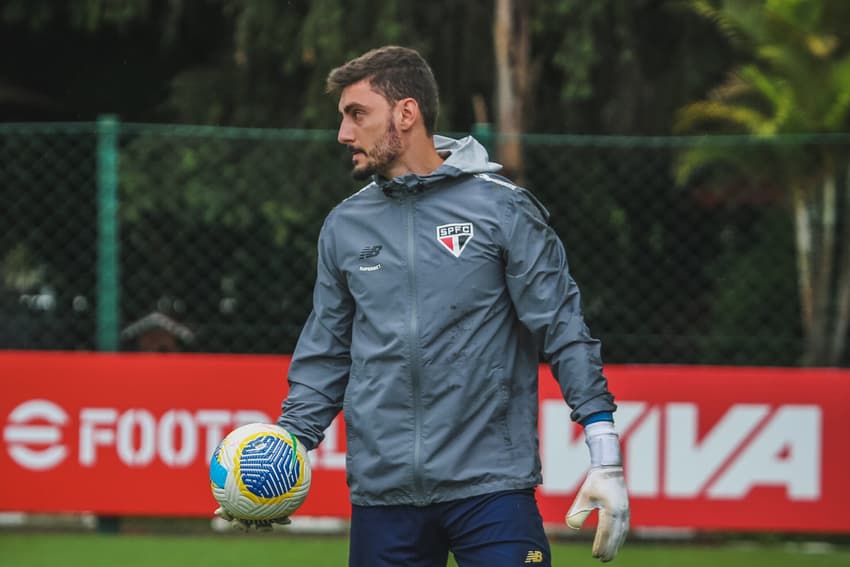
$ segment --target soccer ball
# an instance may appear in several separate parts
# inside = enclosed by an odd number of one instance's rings
[[[283,428],[275,424],[253,423],[237,427],[221,441],[213,453],[210,464],[210,482],[213,496],[225,511],[235,518],[252,521],[272,520],[289,516],[299,508],[304,501],[310,488],[311,472],[306,449],[295,437]]]

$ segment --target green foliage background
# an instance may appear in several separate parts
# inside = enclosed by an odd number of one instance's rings
[[[484,100],[489,122],[495,109],[493,39],[494,2],[370,0],[198,0],[68,0],[8,0],[0,5],[0,49],[9,54],[0,73],[0,121],[43,126],[0,128],[0,197],[5,207],[0,242],[1,345],[6,348],[91,348],[96,254],[95,118],[113,112],[120,118],[120,211],[124,324],[162,305],[182,305],[181,317],[202,331],[195,349],[232,352],[288,352],[309,308],[316,235],[325,212],[354,189],[333,138],[337,120],[336,101],[323,92],[326,72],[348,58],[380,44],[399,43],[419,48],[432,64],[442,91],[439,132],[470,132],[478,126],[474,100]],[[787,186],[801,187],[817,221],[817,189],[826,176],[842,188],[848,186],[847,139],[794,136],[848,131],[850,38],[847,3],[840,0],[597,0],[549,0],[527,4],[531,36],[529,71],[534,85],[525,104],[524,181],[553,212],[553,224],[566,243],[594,333],[604,339],[608,361],[764,364],[810,364],[825,360],[807,353]],[[756,137],[703,144],[668,137],[675,129],[693,134],[745,134]],[[850,221],[845,190],[836,226],[846,234]],[[824,302],[826,313],[837,312],[837,293]],[[37,301],[54,301],[58,309],[31,309]],[[847,256],[846,239],[838,238],[838,259]]]

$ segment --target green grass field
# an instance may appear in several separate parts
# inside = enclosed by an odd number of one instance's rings
[[[173,536],[124,534],[110,535],[91,533],[43,534],[16,532],[0,533],[0,565],[12,567],[186,567],[213,567],[222,566],[263,567],[301,566],[320,567],[343,567],[347,565],[347,539],[340,537],[309,537],[290,535],[177,535]],[[612,565],[644,567],[684,566],[689,567],[801,567],[850,567],[850,549],[842,547],[821,553],[805,552],[803,547],[778,545],[745,547],[672,545],[664,546],[628,543]],[[585,542],[553,544],[553,565],[561,567],[576,567],[601,564],[590,557],[589,544]]]

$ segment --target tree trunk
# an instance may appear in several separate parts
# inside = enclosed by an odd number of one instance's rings
[[[795,224],[796,245],[801,311],[804,335],[804,346],[802,364],[806,366],[835,366],[839,364],[844,354],[850,319],[850,254],[846,248],[850,242],[850,180],[848,180],[843,198],[839,198],[837,191],[837,178],[834,166],[827,166],[820,186],[809,195],[806,188],[800,183],[795,183],[791,190]],[[836,243],[836,233],[839,227],[843,227],[843,238]],[[843,222],[837,223],[839,206],[842,210]]]
[[[522,143],[519,136],[523,128],[523,110],[529,90],[530,48],[529,25],[529,6],[527,0],[495,0],[495,12],[493,32],[496,67],[496,123],[498,135],[497,160],[504,166],[506,175],[514,179],[517,183],[522,184],[523,168]]]
[[[828,340],[832,317],[833,279],[835,259],[836,181],[833,161],[827,160],[824,178],[820,185],[820,194],[812,198],[812,205],[820,214],[812,213],[812,217],[820,222],[814,230],[816,238],[812,255],[813,260],[818,260],[817,264],[813,265],[813,317],[814,331],[811,339],[812,343],[811,363],[815,365],[823,365],[827,363],[829,347]]]
[[[841,220],[842,234],[836,256],[836,270],[837,274],[835,295],[836,296],[833,326],[828,356],[826,362],[829,366],[838,366],[841,362],[845,351],[847,338],[850,333],[850,165],[848,165],[844,180],[843,198],[839,200],[838,207],[841,211],[840,216]]]
[[[818,344],[822,342],[822,337],[818,339],[818,327],[815,315],[815,290],[813,268],[813,238],[811,221],[809,214],[805,188],[798,182],[793,182],[791,189],[792,206],[794,217],[795,238],[802,326],[804,334],[804,347],[802,363],[807,367],[817,363],[818,353]]]

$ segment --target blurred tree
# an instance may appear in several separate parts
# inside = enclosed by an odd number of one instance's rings
[[[497,141],[496,160],[504,166],[504,173],[520,184],[525,184],[523,173],[522,144],[519,136],[525,129],[525,109],[529,104],[529,96],[532,91],[531,77],[530,44],[529,3],[523,0],[495,0],[493,24],[493,41],[495,60],[495,74],[496,126],[500,135]]]
[[[699,338],[700,353],[696,361],[705,364],[792,366],[799,365],[803,347],[800,340],[799,310],[795,302],[775,300],[784,297],[793,298],[797,292],[794,274],[794,257],[786,252],[793,247],[793,231],[791,219],[778,206],[761,211],[748,211],[744,208],[736,208],[735,213],[752,217],[752,224],[724,230],[723,237],[724,247],[722,252],[707,263],[706,269],[712,285],[708,297],[707,332]]]
[[[443,92],[439,129],[468,128],[472,122],[472,99],[475,94],[489,93],[492,71],[489,33],[484,24],[490,20],[490,10],[481,3],[460,3],[449,0],[439,0],[425,4],[390,0],[372,0],[353,3],[342,0],[325,0],[290,2],[231,0],[222,6],[232,31],[227,50],[208,65],[180,73],[174,80],[171,96],[165,105],[182,121],[200,123],[223,123],[232,125],[319,128],[336,128],[338,121],[335,100],[325,94],[325,78],[332,68],[369,49],[386,44],[402,44],[419,49],[432,64]],[[215,82],[217,96],[211,99],[204,80]]]
[[[701,174],[703,180],[718,185],[736,183],[759,195],[780,188],[794,220],[798,283],[802,325],[805,338],[804,365],[838,365],[843,358],[850,320],[850,158],[846,147],[824,143],[806,144],[769,143],[775,135],[844,132],[850,127],[850,27],[850,3],[840,0],[695,0],[690,3],[695,12],[712,21],[734,41],[751,53],[751,61],[741,65],[705,100],[684,106],[679,113],[677,127],[682,132],[746,133],[765,142],[752,144],[744,150],[713,144],[698,145],[681,154],[676,165],[679,182],[686,183]],[[749,182],[741,184],[740,177],[749,178]]]
[[[178,132],[129,127],[121,158],[122,199],[121,216],[123,261],[134,269],[124,274],[122,284],[125,319],[135,319],[155,308],[164,296],[179,301],[185,310],[180,315],[200,331],[196,349],[217,351],[292,352],[299,325],[310,312],[309,298],[316,252],[315,240],[326,212],[355,188],[341,159],[338,167],[303,167],[303,163],[336,164],[337,146],[328,132],[253,130],[235,130],[224,136],[222,130],[192,128]]]
[[[460,2],[445,0],[419,3],[396,0],[289,0],[129,0],[121,3],[108,0],[6,0],[0,7],[0,48],[23,55],[6,61],[0,79],[0,118],[87,120],[109,111],[125,120],[244,126],[336,128],[336,105],[323,93],[326,72],[350,57],[382,44],[399,43],[419,48],[431,62],[442,89],[440,130],[466,131],[487,112],[475,117],[473,99],[477,97],[489,108],[496,108],[497,69],[493,35],[496,2]],[[515,15],[526,15],[510,24],[505,50],[510,49],[515,71],[523,75],[518,102],[524,131],[667,134],[673,109],[696,96],[728,67],[732,53],[721,34],[691,13],[678,10],[676,0],[636,0],[626,3],[610,1],[550,0],[535,3],[512,1]]]
[[[334,129],[338,123],[336,101],[324,94],[324,79],[330,68],[379,44],[400,43],[419,48],[432,64],[442,91],[440,131],[466,131],[496,108],[497,54],[493,35],[497,2],[347,0],[136,0],[120,3],[108,0],[7,0],[0,9],[0,46],[26,53],[3,73],[32,104],[26,115],[14,114],[14,119],[90,120],[103,111],[116,112],[123,120],[242,126]],[[222,311],[217,299],[247,304],[264,295],[280,297],[303,285],[285,265],[311,259],[321,214],[350,189],[343,165],[337,173],[304,167],[305,162],[331,163],[335,144],[314,147],[303,140],[264,142],[261,134],[220,131],[221,136],[150,136],[125,124],[121,150],[122,249],[128,262],[149,267],[125,275],[133,296],[147,311],[160,296],[217,298],[202,306],[188,305],[194,319],[234,323]],[[508,34],[500,55],[521,75],[514,103],[522,113],[516,123],[524,132],[668,134],[674,109],[699,95],[719,78],[737,53],[709,21],[676,8],[676,0],[512,1],[524,20],[511,22],[509,29],[526,31]],[[576,250],[577,259],[608,255],[624,265],[620,275],[606,279],[604,293],[624,306],[673,304],[660,288],[629,303],[621,299],[639,291],[631,282],[648,272],[676,278],[706,252],[687,249],[676,235],[677,216],[704,223],[698,209],[675,193],[667,157],[646,159],[637,151],[617,152],[613,162],[594,151],[580,151],[582,158],[570,174],[564,147],[539,160],[526,178],[554,212],[555,223]],[[597,203],[611,204],[611,222],[597,239],[597,227],[576,228]],[[283,320],[300,323],[305,305],[268,308],[257,315],[272,326]],[[191,243],[199,238],[240,243],[202,260]],[[659,308],[645,318],[646,327],[661,334],[668,315]],[[627,186],[613,170],[641,163],[634,186]],[[703,281],[694,277],[676,291],[684,295],[697,294]],[[648,205],[675,208],[677,214],[647,215]],[[263,265],[270,279],[251,280]],[[475,114],[473,100],[481,100],[484,111]],[[596,185],[581,183],[579,175],[591,176]],[[553,172],[569,182],[551,184]]]
[[[161,105],[168,93],[169,83],[178,71],[209,57],[226,34],[221,11],[209,8],[219,3],[212,0],[181,2],[174,0],[131,0],[123,3],[106,0],[70,0],[66,2],[53,2],[49,0],[6,0],[0,6],[0,50],[16,56],[4,58],[0,75],[0,120],[94,120],[99,113],[115,113],[125,120],[158,120],[164,117]]]
[[[674,109],[701,95],[721,78],[734,63],[740,52],[710,23],[684,8],[679,0],[631,0],[627,2],[608,0],[549,0],[532,4],[531,86],[532,99],[527,106],[526,125],[533,132],[564,132],[593,134],[666,135],[671,132]]]

